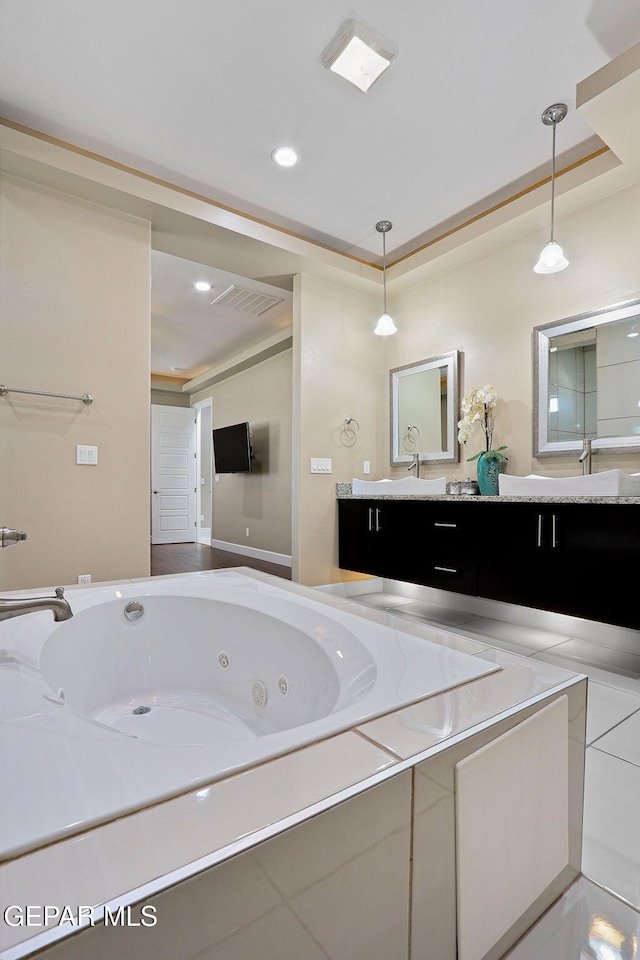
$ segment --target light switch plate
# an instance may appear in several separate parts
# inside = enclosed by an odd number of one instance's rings
[[[319,473],[330,474],[332,471],[332,458],[310,458],[310,473]]]
[[[80,465],[97,465],[98,461],[98,446],[76,445],[76,463]]]

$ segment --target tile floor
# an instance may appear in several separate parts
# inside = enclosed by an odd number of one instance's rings
[[[586,624],[584,631],[588,638],[550,630],[550,615],[540,614],[540,628],[536,627],[536,611],[527,611],[528,626],[478,615],[460,608],[460,598],[452,595],[450,604],[419,600],[382,589],[352,597],[356,602],[412,620],[446,627],[463,637],[579,672],[589,676],[583,856],[583,875],[508,955],[510,960],[625,960],[636,957],[640,940],[640,884],[640,821],[638,799],[640,795],[640,641],[636,653],[628,652],[630,631],[621,631],[620,643],[608,638],[609,645],[593,642],[593,624]]]

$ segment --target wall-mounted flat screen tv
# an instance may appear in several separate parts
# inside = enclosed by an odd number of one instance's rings
[[[213,438],[214,468],[216,473],[229,473],[252,472],[252,452],[250,438],[249,422],[244,422],[224,427],[213,429]]]

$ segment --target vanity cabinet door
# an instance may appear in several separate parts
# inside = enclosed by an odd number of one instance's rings
[[[397,540],[399,528],[397,514],[398,503],[373,500],[338,501],[339,523],[339,554],[338,563],[340,568],[378,576],[397,577],[395,572],[397,560]]]
[[[552,514],[555,518],[555,547],[552,558],[556,584],[555,609],[576,616],[640,629],[640,599],[637,594],[640,583],[640,504],[574,504],[554,504]]]
[[[478,547],[478,594],[483,597],[518,604],[549,609],[556,592],[553,573],[550,566],[550,553],[553,534],[551,515],[543,504],[502,503],[479,505],[482,512],[482,529],[480,533]]]
[[[491,539],[495,549],[479,550],[479,596],[640,629],[640,604],[638,600],[640,541],[640,505],[559,503],[522,504],[500,503],[486,508],[486,519],[495,514],[496,523],[492,525]],[[490,532],[485,528],[485,541]]]

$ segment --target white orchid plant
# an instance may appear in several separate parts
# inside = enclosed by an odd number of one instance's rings
[[[493,385],[483,385],[474,388],[467,392],[462,401],[462,418],[458,423],[458,442],[466,445],[478,422],[485,436],[485,450],[469,458],[468,462],[474,461],[484,454],[485,459],[501,461],[507,459],[501,452],[506,449],[504,445],[496,449],[492,449],[494,422],[493,410],[498,402],[498,398]]]

